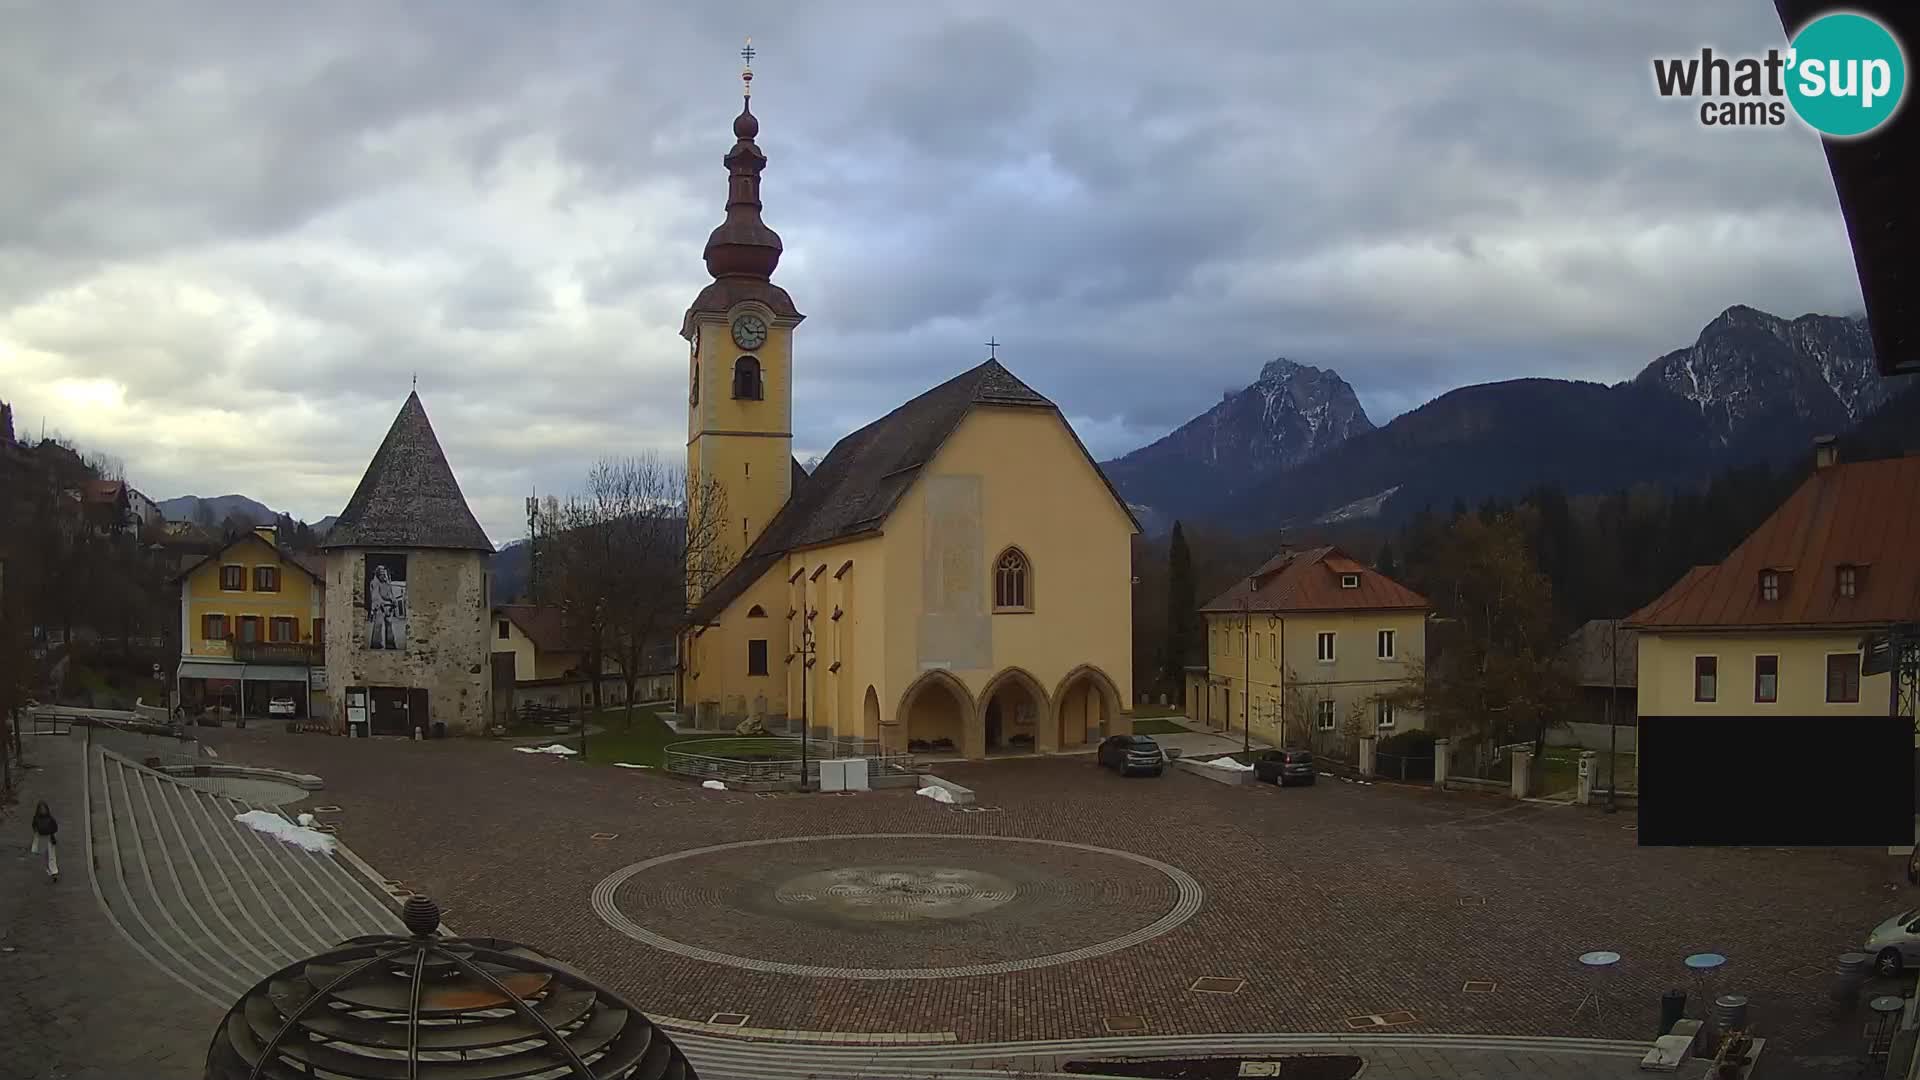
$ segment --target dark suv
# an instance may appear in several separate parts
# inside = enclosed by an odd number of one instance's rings
[[[1115,769],[1124,775],[1138,772],[1156,776],[1162,773],[1166,760],[1164,752],[1152,737],[1143,735],[1114,735],[1104,740],[1099,747],[1097,759],[1101,766]]]
[[[1295,784],[1313,785],[1317,776],[1312,754],[1304,750],[1268,750],[1253,762],[1257,780],[1284,785]]]

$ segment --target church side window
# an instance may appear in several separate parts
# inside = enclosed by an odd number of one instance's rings
[[[764,639],[753,639],[748,641],[748,675],[753,676],[764,676],[768,674],[768,642]]]
[[[735,362],[733,380],[733,397],[737,399],[754,400],[762,400],[764,396],[761,364],[754,356],[741,356]]]
[[[1015,548],[1008,548],[996,562],[995,576],[994,607],[996,611],[1032,611],[1032,585],[1030,564],[1022,552]]]

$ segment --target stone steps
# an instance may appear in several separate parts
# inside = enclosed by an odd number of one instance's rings
[[[309,852],[234,821],[235,815],[255,808],[241,801],[198,790],[97,747],[88,756],[88,824],[96,885],[110,914],[139,950],[195,991],[224,1007],[272,972],[359,935],[404,932],[393,910],[337,856]]]

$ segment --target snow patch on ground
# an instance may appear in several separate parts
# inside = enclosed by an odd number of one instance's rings
[[[252,810],[234,816],[237,822],[281,840],[320,854],[332,854],[337,842],[330,836],[288,821],[276,814],[262,810]]]
[[[706,789],[715,790],[728,790],[726,785],[722,782],[717,780],[707,780],[702,782],[702,787]]]
[[[540,747],[514,747],[517,752],[529,754],[543,754],[563,756],[573,756],[578,754],[577,750],[559,743],[555,743]]]
[[[945,788],[937,785],[929,785],[917,789],[917,794],[926,797],[943,804],[951,804],[955,802],[955,798],[952,792]]]
[[[631,769],[651,769],[650,765],[622,762],[614,762],[615,767]]]
[[[1241,763],[1229,756],[1223,756],[1212,759],[1199,761],[1198,764],[1214,768],[1235,771],[1253,771],[1254,765]]]
[[[314,825],[317,819],[310,813],[299,813],[296,818],[296,822],[299,826],[306,827],[310,827]]]

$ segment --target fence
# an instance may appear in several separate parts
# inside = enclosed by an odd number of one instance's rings
[[[1394,754],[1375,751],[1375,775],[1385,779],[1407,782],[1432,781],[1434,774],[1435,758],[1432,753],[1421,755]]]
[[[802,739],[795,737],[751,737],[747,738],[687,740],[665,747],[665,767],[668,772],[699,779],[714,779],[732,784],[785,783],[800,781],[802,764]],[[855,738],[806,739],[805,746],[806,773],[808,781],[818,781],[820,760],[840,758],[865,758],[869,763],[869,779],[909,775],[916,771],[914,754],[887,751],[874,740]]]

